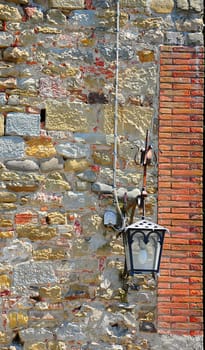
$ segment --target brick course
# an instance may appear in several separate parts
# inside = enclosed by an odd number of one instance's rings
[[[161,270],[158,287],[158,327],[159,333],[164,334],[203,335],[202,304],[202,229],[203,225],[202,218],[202,186],[203,154],[202,150],[203,138],[203,78],[203,49],[199,48],[162,46],[160,53],[160,79],[159,136],[159,151],[158,204],[158,223],[169,228],[170,233],[166,235],[161,264]]]

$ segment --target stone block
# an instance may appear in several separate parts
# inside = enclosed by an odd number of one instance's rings
[[[64,162],[63,159],[57,158],[51,158],[51,159],[44,161],[41,162],[40,167],[41,171],[44,172],[48,172],[58,170],[62,170],[64,166]]]
[[[14,36],[5,32],[0,32],[0,48],[8,47],[11,46],[14,41]]]
[[[80,143],[64,143],[56,145],[56,149],[57,153],[66,158],[76,159],[87,158],[90,156],[90,148],[88,145]]]
[[[3,136],[4,134],[4,117],[1,113],[0,115],[0,136]]]
[[[0,138],[0,158],[3,159],[16,159],[23,158],[24,156],[24,152],[25,144],[22,138],[18,137],[6,136]]]
[[[33,138],[27,141],[26,142],[26,153],[29,157],[30,156],[38,158],[46,158],[54,156],[56,153],[56,151],[52,141],[48,138]]]
[[[66,253],[64,249],[62,248],[46,248],[44,249],[38,249],[33,251],[33,259],[36,260],[60,260],[65,259],[66,255]]]
[[[6,103],[7,102],[5,93],[0,93],[0,105],[5,105]]]
[[[23,286],[36,286],[44,284],[55,283],[57,282],[56,276],[55,276],[53,264],[49,262],[35,262],[29,261],[31,262],[27,262],[18,264],[14,267],[13,280],[13,285],[14,287]]]
[[[39,136],[40,132],[40,115],[33,114],[19,113],[10,113],[7,115],[6,122],[6,135],[10,135],[29,136]]]
[[[66,219],[65,214],[61,214],[60,212],[51,212],[53,213],[48,213],[47,218],[46,216],[46,220],[49,224],[56,225],[62,225],[66,224]]]
[[[28,323],[28,315],[24,314],[26,313],[18,312],[10,312],[8,315],[9,325],[11,329],[22,327],[26,327]]]
[[[17,7],[11,5],[1,4],[0,5],[0,20],[7,21],[16,21],[21,20],[21,15]]]
[[[1,274],[3,275],[0,275],[0,288],[1,292],[2,290],[10,288],[11,282],[11,281],[10,277],[5,274]]]
[[[24,49],[16,47],[8,47],[10,48],[6,48],[3,53],[3,58],[5,61],[17,63],[21,63],[27,61],[29,57],[29,52]]]
[[[0,192],[0,203],[6,202],[9,203],[15,202],[17,201],[17,197],[16,194],[15,194],[11,192],[7,192],[3,191],[5,192]]]
[[[1,78],[0,81],[0,89],[11,89],[16,88],[16,78],[10,77],[6,78]]]
[[[62,0],[49,0],[48,3],[50,8],[58,8],[62,10],[69,10],[80,9],[84,9],[84,0],[68,0],[70,1]]]
[[[55,228],[46,226],[47,225],[43,226],[29,225],[30,224],[26,225],[18,226],[16,230],[17,234],[19,238],[27,238],[31,240],[32,241],[46,241],[55,237],[57,233]]]
[[[81,192],[83,193],[68,191],[64,196],[63,204],[64,204],[66,210],[73,210],[80,209],[88,207],[96,208],[97,204],[97,198],[93,195],[92,195],[87,192]]]
[[[64,170],[67,172],[81,172],[85,170],[89,167],[90,164],[91,163],[84,159],[77,160],[79,159],[75,159],[71,160],[69,159],[65,161],[65,165]]]
[[[46,116],[47,114],[46,123],[46,129],[51,130],[66,130],[74,132],[89,132],[89,116],[91,113],[91,106],[81,103],[72,103],[48,100],[46,103]]]
[[[96,20],[95,11],[85,10],[80,10],[76,11],[73,11],[72,15],[69,18],[69,24],[73,26],[74,27],[92,27],[96,25]]]
[[[156,13],[163,14],[167,14],[171,13],[174,9],[174,5],[175,5],[173,0],[151,0],[150,5],[151,10],[155,11]]]
[[[40,78],[40,95],[41,97],[54,98],[62,98],[67,96],[67,92],[65,87],[62,85],[64,84],[63,80],[58,77],[46,77],[44,78]]]
[[[37,171],[39,170],[39,166],[38,166],[37,162],[36,162],[32,160],[26,159],[24,160],[11,160],[6,162],[5,164],[6,168],[12,170],[17,171],[30,172]]]
[[[139,1],[133,0],[121,0],[121,6],[122,8],[125,7],[129,8],[144,7],[146,6],[146,0],[137,0]]]

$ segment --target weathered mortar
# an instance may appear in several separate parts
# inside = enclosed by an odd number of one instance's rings
[[[0,127],[0,258],[0,348],[13,350],[108,349],[124,350],[159,349],[194,349],[201,349],[201,338],[161,337],[156,335],[157,282],[150,276],[140,276],[128,281],[129,289],[125,288],[121,276],[125,264],[121,237],[117,237],[113,231],[104,227],[102,222],[104,210],[112,203],[112,195],[106,193],[107,187],[112,185],[113,139],[115,76],[115,40],[116,2],[112,0],[80,0],[76,1],[54,0],[42,1],[16,0],[4,2],[0,0]],[[198,0],[162,0],[121,0],[120,4],[119,95],[119,151],[117,175],[118,187],[135,195],[142,186],[142,170],[134,161],[135,154],[143,144],[147,127],[152,131],[153,145],[157,147],[157,125],[159,50],[160,45],[203,45],[202,28],[202,2]],[[149,169],[147,189],[149,194],[146,207],[147,215],[156,221],[156,168],[152,165]],[[141,215],[137,210],[136,217]]]

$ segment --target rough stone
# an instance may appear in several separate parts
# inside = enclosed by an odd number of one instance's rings
[[[0,5],[0,20],[7,21],[12,21],[21,20],[21,15],[17,7],[11,5],[1,4]]]
[[[64,181],[61,179],[47,179],[45,182],[45,189],[50,192],[54,191],[55,192],[63,192],[71,189],[71,187],[68,182]]]
[[[56,236],[56,229],[51,227],[43,226],[28,225],[24,225],[22,226],[18,226],[16,230],[17,234],[19,238],[28,238],[33,241],[44,240],[48,241],[47,240],[51,239]]]
[[[23,160],[12,160],[5,162],[5,164],[6,168],[11,170],[18,171],[34,172],[39,170],[39,164],[38,166],[37,162],[27,159]]]
[[[47,287],[41,287],[39,291],[40,297],[45,298],[53,299],[57,300],[55,299],[60,299],[61,297],[61,289],[57,284],[56,286],[45,288]]]
[[[168,14],[172,12],[174,8],[174,1],[172,0],[164,0],[166,1],[161,0],[157,1],[158,0],[151,0],[150,7],[151,9],[157,13],[164,14]]]
[[[1,204],[3,202],[7,203],[5,202],[10,203],[15,202],[17,201],[17,197],[16,194],[15,194],[11,192],[0,192],[0,200]]]
[[[88,123],[88,119],[87,117],[90,112],[90,108],[88,105],[84,105],[80,103],[70,103],[55,101],[47,101],[46,104],[47,117],[46,122],[46,128],[49,130],[66,130],[74,132],[89,132]]]
[[[21,48],[13,47],[15,48],[8,47],[10,48],[6,48],[3,52],[3,59],[6,61],[12,62],[19,63],[27,61],[29,57],[29,53],[25,50]]]
[[[187,35],[187,39],[188,45],[200,46],[203,45],[204,40],[203,35],[202,33],[188,33]]]
[[[13,279],[13,283],[15,287],[22,286],[37,286],[43,284],[52,283],[56,283],[57,281],[56,276],[55,276],[52,263],[48,262],[34,262],[30,261],[32,262],[28,262],[17,264],[14,268]]]
[[[71,158],[75,159],[88,158],[90,154],[90,148],[88,145],[77,143],[79,144],[73,143],[64,143],[62,144],[58,144],[56,147],[56,151],[62,156],[66,158]]]
[[[0,105],[5,105],[6,103],[7,102],[5,93],[0,93]]]
[[[51,212],[53,213],[48,213],[47,217],[46,218],[46,219],[49,224],[56,225],[62,225],[66,224],[66,219],[65,214],[61,214],[60,212]]]
[[[192,10],[192,11],[201,12],[202,10],[202,1],[200,0],[191,0],[190,2],[187,0],[178,0],[176,1],[177,7],[178,9],[187,11]]]
[[[0,32],[0,47],[7,47],[11,46],[14,41],[14,37],[10,34],[4,32]]]
[[[91,182],[91,183],[96,181],[97,176],[95,172],[91,170],[87,169],[89,170],[86,170],[82,173],[77,174],[77,177],[82,180],[84,181]]]
[[[9,324],[9,326],[13,329],[15,328],[26,327],[28,323],[28,317],[25,313],[19,312],[10,312],[8,316]]]
[[[6,135],[10,135],[29,136],[39,136],[40,132],[40,115],[29,114],[17,113],[10,113],[7,115],[6,122]]]
[[[1,274],[0,277],[0,290],[2,290],[10,288],[11,282],[11,281],[10,277],[4,274]]]
[[[92,195],[86,192],[82,192],[77,193],[77,192],[68,191],[64,196],[64,198],[63,203],[67,211],[68,209],[73,210],[80,209],[88,207],[95,208],[97,205],[97,199]]]
[[[57,259],[61,260],[65,258],[66,257],[66,253],[64,249],[60,248],[48,248],[46,249],[38,249],[33,251],[33,256],[34,260],[59,260]]]
[[[2,253],[2,257],[1,255],[0,261],[8,262],[17,263],[24,261],[30,258],[31,258],[32,249],[32,245],[27,242],[22,242],[18,240],[13,240],[15,241],[11,241],[11,242],[8,246],[3,248]]]
[[[26,142],[26,154],[29,156],[35,157],[39,159],[40,158],[46,158],[54,156],[56,153],[55,147],[53,146],[53,142],[48,138],[34,138],[27,141]]]
[[[49,0],[49,7],[54,8],[59,8],[65,10],[69,10],[69,11],[74,9],[78,9],[80,8],[84,9],[84,0],[70,0],[69,2],[65,0]]]
[[[25,146],[24,141],[21,139],[23,138],[12,136],[6,136],[0,138],[0,157],[4,159],[16,159],[23,158],[24,154],[24,150]]]
[[[57,158],[55,157],[48,160],[44,161],[43,160],[40,164],[40,168],[42,172],[48,172],[52,171],[61,170],[64,168],[64,162],[62,158]]]
[[[3,136],[4,134],[4,117],[1,113],[0,115],[0,136]]]
[[[89,161],[82,159],[83,160],[74,159],[72,160],[67,160],[65,161],[64,170],[67,172],[81,172],[85,170],[89,167],[90,163]]]

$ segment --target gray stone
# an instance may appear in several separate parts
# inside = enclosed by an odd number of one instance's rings
[[[5,93],[0,93],[0,105],[5,105],[6,103],[7,102]]]
[[[35,114],[17,113],[10,113],[7,115],[6,122],[6,135],[12,135],[31,136],[39,136],[40,134],[40,115]]]
[[[87,192],[81,192],[83,193],[68,191],[64,196],[63,200],[63,204],[66,210],[73,210],[80,209],[88,207],[97,207],[97,198]]]
[[[188,336],[168,335],[157,335],[152,338],[152,350],[177,350],[181,349],[186,350],[202,350],[203,348],[203,338],[199,336],[193,336],[195,337]]]
[[[98,193],[106,193],[110,194],[113,193],[113,187],[109,185],[102,183],[97,182],[93,184],[92,187],[92,191]]]
[[[2,253],[0,257],[0,261],[5,263],[7,262],[16,264],[17,263],[22,262],[28,259],[31,259],[32,255],[32,246],[30,243],[26,242],[22,242],[18,240],[16,240],[9,242],[9,244],[7,246],[3,248]]]
[[[30,262],[21,263],[16,265],[14,268],[13,279],[13,283],[14,287],[23,286],[36,286],[47,283],[55,283],[57,280],[53,269],[54,267],[52,263],[38,262],[34,262],[30,261]]]
[[[189,3],[191,3],[187,0],[176,0],[176,5],[178,9],[183,10],[189,10]]]
[[[187,36],[187,44],[190,45],[195,46],[199,46],[203,45],[204,40],[203,35],[202,33],[188,33]]]
[[[14,41],[14,39],[13,35],[9,34],[5,32],[0,32],[0,47],[7,47],[11,46]]]
[[[64,25],[66,24],[66,17],[60,10],[56,9],[50,9],[47,13],[47,18],[49,22],[55,25],[59,24]]]
[[[45,342],[49,340],[53,340],[53,332],[46,329],[42,327],[40,328],[36,328],[38,327],[32,328],[31,327],[29,328],[21,329],[19,332],[20,338],[22,342],[29,342],[43,341]]]
[[[183,33],[177,32],[166,32],[165,35],[165,43],[171,45],[183,45],[185,42],[185,37]]]
[[[24,152],[25,144],[22,138],[18,137],[15,137],[5,136],[0,138],[0,158],[3,159],[18,159],[23,157],[24,156]]]
[[[58,158],[54,157],[55,158],[52,158],[48,160],[41,162],[40,167],[41,171],[46,172],[48,172],[56,170],[62,170],[64,166],[64,162],[62,158]]]
[[[75,136],[76,141],[81,142],[83,141],[90,144],[112,144],[114,139],[113,135],[108,135],[100,133],[74,133],[74,138]]]
[[[203,2],[200,0],[178,0],[176,1],[177,7],[178,9],[188,11],[192,10],[193,11],[198,12],[202,12],[203,10]]]
[[[82,180],[84,181],[91,182],[91,183],[96,181],[97,176],[96,173],[91,170],[85,170],[83,173],[77,174],[77,177]]]
[[[81,326],[74,323],[71,323],[67,322],[62,324],[61,325],[61,326],[57,328],[55,332],[56,332],[58,339],[62,341],[68,340],[70,341],[78,339],[79,340],[86,340],[86,335],[82,332],[81,327]]]
[[[88,145],[79,143],[78,144],[74,143],[61,143],[63,144],[58,144],[56,147],[56,151],[62,156],[66,158],[76,159],[87,158],[90,156],[90,148]]]
[[[30,77],[28,78],[18,79],[17,82],[17,88],[24,90],[33,91],[37,91],[38,86],[37,81],[36,79]]]
[[[32,171],[37,171],[39,170],[39,166],[35,161],[27,159],[23,160],[11,160],[6,162],[5,165],[8,169],[18,171],[29,171],[34,172]]]
[[[77,27],[79,28],[79,26],[82,27],[92,27],[96,25],[95,11],[89,10],[79,10],[77,11],[73,11],[71,16],[69,18],[69,24],[73,26],[74,28]]]
[[[54,8],[58,8],[66,10],[70,10],[75,9],[84,8],[84,0],[68,0],[70,1],[64,0],[49,0],[49,6]]]
[[[27,61],[29,57],[29,52],[24,49],[15,47],[7,47],[3,52],[3,59],[6,61],[10,62],[14,62],[18,63]]]
[[[115,5],[115,0],[93,0],[92,3],[94,7],[104,8],[108,8],[116,6]]]
[[[20,99],[19,95],[10,95],[8,99],[8,105],[19,105],[20,103]]]

